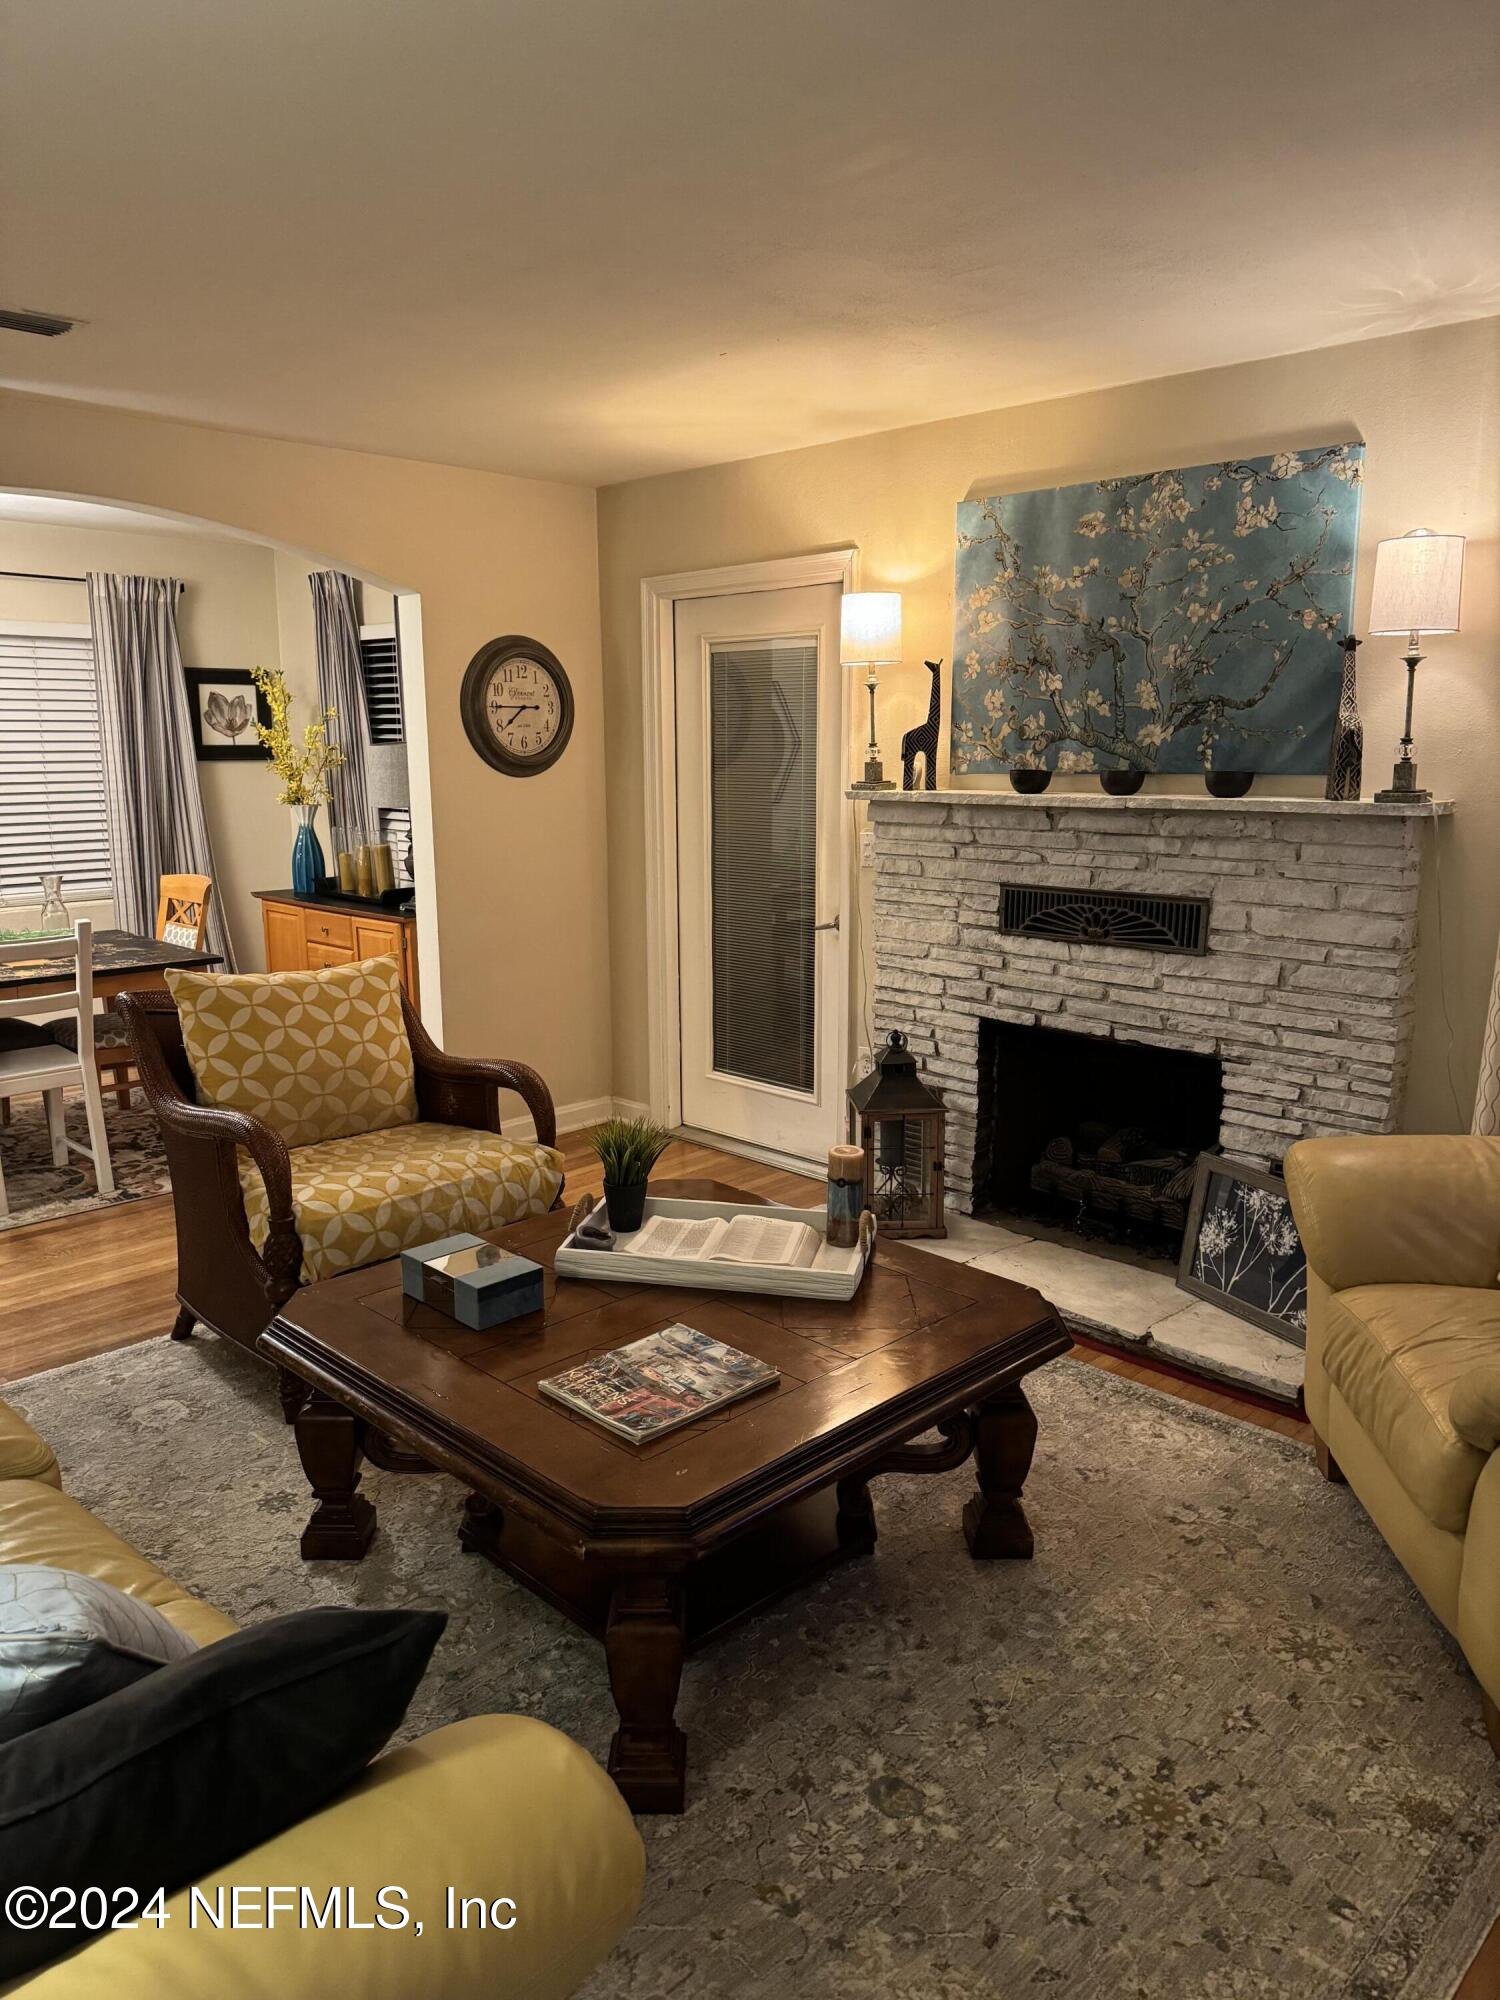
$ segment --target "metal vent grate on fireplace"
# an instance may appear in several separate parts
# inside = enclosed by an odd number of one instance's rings
[[[1172,953],[1200,955],[1206,954],[1210,906],[1209,898],[1017,885],[1002,885],[999,926],[1001,933]]]

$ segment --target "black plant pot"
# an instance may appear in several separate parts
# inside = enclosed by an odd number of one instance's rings
[[[1051,770],[1024,768],[1011,768],[1008,774],[1011,786],[1019,793],[1028,794],[1037,794],[1045,791],[1050,783],[1052,775]]]
[[[1209,795],[1221,798],[1235,798],[1243,796],[1251,789],[1255,773],[1247,771],[1207,771],[1204,780]]]
[[[1113,796],[1128,796],[1140,791],[1144,781],[1145,771],[1131,769],[1105,770],[1099,774],[1101,786],[1104,792]]]
[[[642,1226],[644,1208],[648,1187],[648,1182],[620,1185],[606,1181],[603,1186],[609,1224],[616,1234],[634,1232]]]

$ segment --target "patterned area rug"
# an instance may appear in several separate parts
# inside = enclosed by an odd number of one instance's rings
[[[1347,1490],[1323,1485],[1298,1446],[1066,1359],[1031,1377],[1042,1435],[1027,1498],[1039,1544],[1033,1564],[971,1564],[957,1529],[970,1475],[879,1482],[880,1547],[689,1662],[678,1716],[691,1741],[688,1813],[641,1821],[651,1860],[645,1908],[631,1934],[586,1989],[590,2000],[786,2000],[995,2000],[1035,1991],[1114,2000],[1448,2000],[1500,1905],[1500,1775],[1480,1729],[1475,1685]],[[309,1503],[268,1370],[231,1345],[203,1337],[184,1347],[156,1339],[7,1389],[58,1448],[69,1487],[176,1576],[244,1622],[316,1603],[440,1605],[451,1624],[408,1722],[412,1733],[479,1710],[516,1710],[546,1718],[602,1756],[613,1725],[600,1649],[454,1540],[461,1495],[448,1479],[366,1474],[382,1528],[363,1565],[300,1564],[296,1543]]]
[[[128,1110],[106,1096],[105,1117],[117,1189],[114,1197],[99,1196],[91,1162],[73,1154],[65,1167],[54,1166],[42,1102],[36,1097],[12,1100],[12,1124],[0,1127],[0,1156],[11,1213],[0,1217],[0,1231],[169,1192],[170,1181],[155,1119],[137,1092]],[[81,1094],[69,1092],[64,1096],[67,1131],[81,1143],[87,1143],[87,1125]]]

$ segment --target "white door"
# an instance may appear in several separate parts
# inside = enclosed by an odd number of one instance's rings
[[[677,760],[681,1102],[685,1126],[804,1161],[815,1161],[841,1136],[843,1097],[838,1021],[843,1002],[840,908],[843,740],[837,583],[678,601],[674,614]]]

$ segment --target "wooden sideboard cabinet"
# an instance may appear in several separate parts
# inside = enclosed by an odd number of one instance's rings
[[[414,1008],[420,1004],[414,916],[358,903],[302,897],[290,890],[255,892],[262,905],[266,968],[270,972],[305,970],[389,955],[398,961],[404,988]]]

